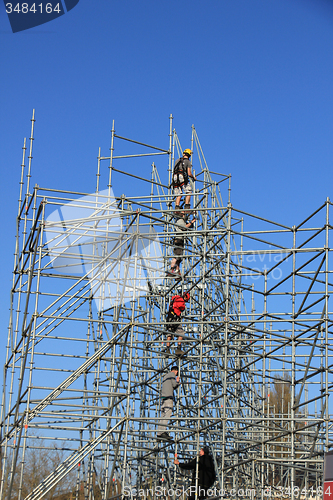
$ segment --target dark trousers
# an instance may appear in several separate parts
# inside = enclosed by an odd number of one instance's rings
[[[198,500],[202,500],[207,498],[206,495],[206,489],[200,486],[198,486]],[[192,485],[190,491],[189,490],[190,495],[188,498],[188,500],[195,500],[195,485]]]

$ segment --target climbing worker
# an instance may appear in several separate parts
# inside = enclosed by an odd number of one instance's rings
[[[178,346],[174,353],[178,356],[181,356],[185,354],[181,349],[181,343],[185,334],[185,333],[181,325],[181,313],[185,310],[186,306],[186,302],[190,299],[190,295],[187,291],[182,295],[176,295],[172,297],[166,319],[167,325],[167,330],[178,336]],[[167,342],[165,351],[166,355],[170,355],[170,343],[173,338],[173,334],[169,334],[167,338]]]
[[[180,379],[178,375],[178,370],[177,366],[173,366],[169,372],[164,375],[162,384],[161,395],[162,402],[161,407],[161,416],[160,423],[157,430],[157,439],[161,440],[174,441],[169,435],[167,431],[168,423],[172,415],[174,399],[174,391],[180,384]]]
[[[185,211],[190,209],[190,200],[192,192],[192,188],[190,183],[189,178],[196,180],[196,178],[192,173],[192,165],[189,159],[193,152],[189,149],[185,149],[182,158],[180,158],[176,161],[173,172],[172,185],[174,190],[174,194],[177,196],[175,206],[175,211],[180,210],[180,203],[182,194],[185,194]]]
[[[174,227],[176,234],[173,241],[174,247],[173,251],[175,256],[171,262],[171,269],[166,272],[170,276],[174,276],[176,277],[181,276],[180,267],[179,267],[182,260],[182,257],[184,253],[184,246],[185,238],[183,233],[187,229],[191,229],[196,219],[194,217],[191,221],[187,222],[187,218],[184,214],[184,216],[178,219]]]
[[[203,499],[207,498],[207,490],[212,487],[216,479],[216,475],[215,471],[213,458],[210,453],[209,446],[205,446],[201,448],[199,453],[198,476],[198,492],[197,499]],[[193,500],[197,497],[195,496],[196,490],[196,480],[197,460],[196,458],[186,463],[180,463],[177,458],[174,460],[174,464],[179,466],[182,470],[193,470],[192,477],[191,485],[189,489],[189,495],[188,500]]]

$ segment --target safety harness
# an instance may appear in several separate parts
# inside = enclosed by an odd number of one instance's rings
[[[188,184],[188,174],[186,166],[184,164],[184,159],[180,158],[177,162],[174,167],[173,176],[173,187],[179,187],[185,184]]]

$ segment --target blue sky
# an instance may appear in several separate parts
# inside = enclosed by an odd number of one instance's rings
[[[0,163],[2,183],[1,289],[0,293],[1,345],[6,345],[10,293],[23,138],[29,137],[32,109],[36,108],[36,118],[32,173],[32,185],[87,192],[95,190],[98,147],[107,155],[110,142],[110,128],[114,118],[118,134],[164,148],[168,147],[168,118],[171,112],[183,147],[189,147],[191,124],[195,125],[208,163],[213,170],[232,175],[232,204],[238,208],[289,225],[298,224],[332,195],[333,79],[333,2],[326,0],[209,0],[205,2],[181,0],[81,0],[76,7],[60,18],[37,28],[13,34],[2,3],[0,9],[1,77]],[[2,348],[1,365],[5,357]]]

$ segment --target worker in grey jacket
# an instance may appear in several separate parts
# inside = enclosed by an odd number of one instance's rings
[[[180,380],[178,374],[178,370],[177,366],[173,366],[169,372],[164,375],[162,384],[161,397],[162,401],[161,410],[161,416],[160,423],[157,430],[157,439],[162,440],[166,440],[171,441],[173,440],[169,435],[167,431],[167,426],[172,414],[173,406],[173,399],[174,401],[173,393],[176,388],[180,385]]]
[[[194,217],[191,221],[187,221],[186,214],[185,216],[179,218],[174,227],[175,231],[175,236],[173,241],[174,247],[174,257],[171,262],[171,269],[166,272],[170,276],[181,276],[180,268],[180,264],[182,260],[184,253],[184,246],[185,240],[184,233],[187,229],[191,229],[194,224],[196,219]]]

